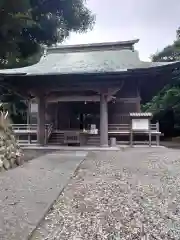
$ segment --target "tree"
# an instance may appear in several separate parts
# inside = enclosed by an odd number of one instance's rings
[[[180,41],[178,38],[173,44],[166,47],[161,51],[156,53],[157,54],[152,55],[152,57],[151,57],[153,62],[158,62],[156,61],[163,62],[167,62],[176,61],[180,59]]]
[[[179,74],[178,74],[176,79],[172,79],[171,83],[165,86],[157,95],[153,97],[151,101],[142,106],[142,110],[145,111],[153,112],[154,114],[154,118],[162,123],[161,126],[163,126],[163,132],[168,134],[165,135],[169,135],[172,134],[174,126],[180,129],[180,81]],[[152,56],[152,61],[157,62],[155,61],[166,62],[179,61],[180,59],[180,40],[176,39],[173,44],[166,47],[165,47],[162,51],[158,52]]]
[[[95,20],[95,16],[91,12],[86,6],[86,0],[0,0],[0,68],[13,68],[31,65],[37,63],[42,55],[44,46],[50,46],[57,43],[61,43],[69,34],[72,31],[82,33],[92,28]],[[24,114],[27,107],[26,103],[18,96],[1,88],[1,95],[0,102],[9,103],[3,105],[9,112],[11,119],[16,123],[25,123],[26,116]]]
[[[175,108],[179,107],[180,103],[180,81],[179,76],[178,78],[174,80],[169,84],[162,89],[157,95],[153,97],[151,101],[142,106],[142,110],[145,111],[151,111],[155,113],[159,113],[158,112],[163,110],[164,111],[170,108]],[[166,62],[179,61],[180,59],[180,41],[178,38],[173,44],[166,47],[161,51],[156,53],[157,54],[152,55],[152,61],[155,62],[159,61],[160,62]]]
[[[62,42],[67,37],[71,31],[78,32],[84,32],[93,27],[95,17],[86,6],[86,0],[46,0],[0,0],[0,46],[1,44],[0,53],[0,68],[5,68],[29,65],[39,61],[42,52],[41,50],[43,45],[49,46],[58,42]]]

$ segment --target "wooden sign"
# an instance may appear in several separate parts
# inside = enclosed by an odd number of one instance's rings
[[[65,132],[64,135],[64,143],[67,144],[79,144],[80,142],[80,134],[77,132],[72,132],[74,131],[70,132]]]

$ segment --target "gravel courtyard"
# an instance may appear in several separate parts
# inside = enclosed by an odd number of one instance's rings
[[[153,240],[155,239],[180,240],[180,150],[175,150],[164,148],[135,148],[117,152],[95,152],[89,153],[86,159],[80,166],[66,188],[42,223],[32,236],[30,240],[52,240],[134,240],[132,239]]]

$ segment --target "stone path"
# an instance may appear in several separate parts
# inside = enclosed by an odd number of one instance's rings
[[[56,200],[64,186],[65,186],[77,167],[87,154],[87,152],[80,151],[82,152],[56,152],[37,158],[21,167],[0,174],[0,239],[5,240],[26,240],[28,236],[44,216],[44,215],[48,210],[51,204]]]
[[[89,153],[86,159],[82,164],[61,195],[39,227],[32,236],[31,240],[131,240],[135,239],[142,240],[180,240],[180,151],[163,148],[137,148],[135,149],[127,149],[122,152],[99,152]]]

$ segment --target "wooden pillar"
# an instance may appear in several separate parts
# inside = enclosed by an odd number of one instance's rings
[[[140,97],[137,97],[136,102],[136,112],[140,113],[141,111],[141,105],[140,100],[141,102]]]
[[[43,94],[42,94],[38,96],[38,120],[37,118],[38,126],[37,135],[38,143],[41,145],[45,145],[46,141],[45,130],[45,109],[46,111],[45,104],[46,106],[45,102],[45,98]]]
[[[57,102],[55,106],[55,119],[54,120],[55,124],[55,128],[58,129],[59,129],[58,122],[59,118],[58,120],[59,116],[59,102]]]
[[[31,102],[29,98],[26,103],[27,103],[27,125],[29,129],[30,122],[31,108]],[[29,131],[28,136],[28,142],[30,145],[31,141],[31,135]]]
[[[158,147],[160,144],[160,134],[158,134],[156,136],[156,143]],[[157,122],[156,125],[156,131],[159,133],[160,129],[159,128],[159,122]]]
[[[107,97],[106,95],[102,93],[100,96],[100,145],[103,147],[108,147],[108,106]]]
[[[136,106],[136,110],[139,114],[141,111],[141,102],[140,89],[140,85],[138,81],[137,83],[137,95]]]

